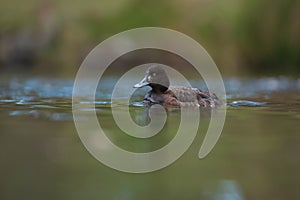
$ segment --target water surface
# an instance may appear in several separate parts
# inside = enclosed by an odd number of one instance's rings
[[[0,199],[188,199],[300,199],[300,180],[299,172],[300,166],[300,137],[299,133],[300,107],[300,79],[284,77],[249,78],[245,79],[229,78],[224,80],[227,92],[227,115],[225,125],[221,137],[212,152],[205,158],[200,160],[197,156],[210,120],[210,110],[200,109],[201,117],[200,127],[194,143],[183,156],[173,164],[161,170],[146,174],[131,174],[119,172],[105,166],[92,157],[81,143],[74,126],[71,101],[73,80],[69,79],[56,79],[36,77],[14,78],[1,78],[0,85]],[[108,136],[115,144],[130,151],[143,152],[159,149],[172,140],[180,122],[180,109],[171,109],[167,111],[168,117],[167,124],[163,131],[155,137],[143,140],[126,136],[116,125],[112,116],[110,98],[112,83],[116,80],[112,76],[102,82],[96,95],[96,102],[85,102],[87,113],[95,105],[100,124],[107,132]],[[129,105],[132,119],[140,125],[148,124],[147,108],[143,107],[140,101],[147,90],[146,88],[135,92],[129,104],[120,101],[116,108],[121,111]],[[196,81],[190,81],[194,86],[203,87],[204,83]],[[124,85],[124,90],[131,85]]]

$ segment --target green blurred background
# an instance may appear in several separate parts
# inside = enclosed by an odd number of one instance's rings
[[[27,0],[23,1],[15,0],[1,0],[0,5],[0,72],[27,72],[33,74],[45,74],[57,76],[74,76],[80,64],[91,49],[107,38],[122,31],[137,27],[154,26],[169,28],[182,32],[190,36],[202,44],[213,58],[223,75],[238,76],[246,74],[255,75],[276,75],[281,74],[294,75],[300,73],[300,1],[294,0],[165,0],[156,1],[142,0],[117,0],[113,1],[103,0]]]
[[[300,112],[300,1],[293,0],[111,0],[0,0],[0,184],[0,199],[73,199],[232,199],[300,199],[300,178],[299,174],[300,164],[299,126]],[[203,160],[196,159],[210,120],[209,110],[201,110],[201,120],[198,136],[186,153],[172,165],[165,169],[147,174],[128,174],[115,171],[100,163],[89,154],[77,135],[72,116],[72,102],[73,80],[82,61],[93,48],[107,38],[122,31],[144,26],[156,26],[174,29],[190,36],[202,44],[217,64],[224,78],[228,102],[237,102],[241,100],[249,100],[253,103],[263,103],[263,106],[228,106],[226,122],[221,136],[213,151]],[[83,102],[87,109],[96,107],[98,118],[116,144],[129,149],[148,149],[162,146],[172,139],[177,127],[171,124],[179,124],[181,117],[179,110],[173,110],[167,113],[170,126],[165,126],[164,133],[146,141],[139,141],[127,138],[116,125],[111,109],[111,94],[117,79],[106,76],[99,84],[97,100],[93,102]],[[148,109],[136,105],[130,107],[132,120],[144,122],[147,118]],[[109,67],[111,71],[122,74],[127,63],[121,60],[115,63],[119,70]],[[134,94],[132,100],[141,101],[149,87]],[[127,104],[123,103],[115,107],[120,112],[124,112]],[[203,82],[197,79],[193,83],[200,87]],[[133,86],[124,84],[124,92]],[[137,76],[138,82],[143,76]]]

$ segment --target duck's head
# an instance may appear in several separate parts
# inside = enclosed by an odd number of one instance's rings
[[[164,92],[167,90],[168,90],[170,84],[169,79],[165,71],[162,66],[158,65],[153,65],[147,70],[146,75],[140,82],[134,85],[134,88],[140,88],[145,86],[149,86],[153,88],[152,89]]]

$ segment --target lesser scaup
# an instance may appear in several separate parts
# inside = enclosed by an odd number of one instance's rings
[[[201,90],[197,88],[188,87],[174,86],[175,87],[170,86],[170,82],[168,77],[165,71],[162,66],[158,65],[153,65],[147,70],[146,75],[139,83],[134,85],[135,88],[140,88],[145,86],[149,86],[153,89],[145,95],[144,101],[147,103],[161,104],[165,106],[179,107],[184,106],[212,107],[215,107],[220,104],[218,97],[214,94],[207,91]]]

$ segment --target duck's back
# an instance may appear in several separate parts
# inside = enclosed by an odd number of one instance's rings
[[[187,87],[175,86],[171,87],[169,87],[169,90],[171,90],[179,101],[182,102],[193,102],[197,100],[198,89],[196,88]]]
[[[169,87],[169,88],[178,100],[184,104],[188,104],[193,103],[203,107],[214,107],[219,104],[219,101],[216,95],[214,94],[212,94],[207,91],[201,90],[197,88],[188,87],[172,86],[174,87]]]

